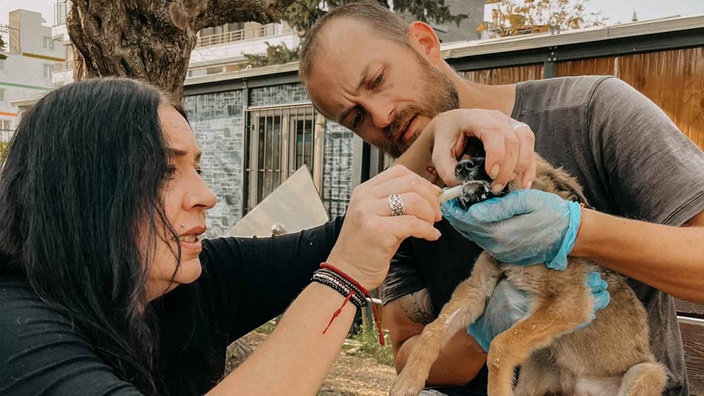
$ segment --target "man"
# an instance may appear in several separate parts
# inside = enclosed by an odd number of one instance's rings
[[[704,303],[704,270],[701,259],[704,251],[704,154],[685,137],[657,107],[622,81],[605,77],[585,77],[553,79],[498,86],[480,85],[463,80],[441,59],[439,42],[432,28],[418,21],[407,26],[395,14],[377,5],[357,3],[334,9],[312,28],[301,52],[300,74],[316,107],[328,118],[347,127],[367,141],[398,158],[421,133],[435,133],[434,162],[442,179],[450,182],[455,149],[465,135],[480,137],[487,152],[487,166],[495,192],[516,176],[526,188],[534,177],[533,149],[554,165],[562,166],[580,181],[591,204],[600,212],[587,210],[576,220],[583,226],[564,253],[585,257],[634,279],[633,286],[649,312],[652,347],[657,359],[671,370],[666,394],[687,394],[687,383],[681,340],[671,296]],[[486,223],[464,227],[472,221],[458,216],[450,219],[462,234],[442,222],[438,226],[444,235],[435,245],[408,239],[398,254],[382,289],[397,368],[402,368],[415,339],[448,299],[455,285],[471,273],[471,264],[482,249],[460,236],[475,237],[477,227],[489,236],[492,254],[529,244],[525,236],[530,225],[521,224],[519,216],[496,219],[516,236],[508,248]],[[468,387],[438,391],[447,394],[485,394],[481,371],[487,355],[474,338],[461,332],[449,342],[432,368],[427,384]],[[544,215],[563,217],[558,208],[543,204]],[[536,258],[519,256],[528,249],[518,249],[516,260],[537,264]],[[494,294],[488,304],[499,298],[513,302],[514,298]],[[531,129],[518,125],[511,126],[512,119],[527,123]],[[558,247],[567,239],[562,232],[556,239]],[[554,249],[555,241],[549,240],[545,249]],[[625,219],[640,218],[650,223]]]

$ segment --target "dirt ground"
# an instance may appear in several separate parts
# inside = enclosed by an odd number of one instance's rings
[[[396,375],[393,367],[378,362],[373,358],[360,356],[356,352],[359,344],[354,341],[347,339],[342,351],[330,371],[318,394],[320,396],[386,396]],[[254,348],[265,339],[267,335],[254,331],[244,337],[246,344]]]

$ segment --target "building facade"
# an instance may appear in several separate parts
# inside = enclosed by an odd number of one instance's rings
[[[185,84],[186,105],[199,143],[210,157],[203,157],[207,181],[221,201],[210,216],[213,233],[223,232],[251,209],[296,168],[290,159],[302,157],[311,170],[322,199],[331,217],[342,214],[354,186],[385,167],[391,160],[361,142],[349,130],[323,118],[316,112],[297,77],[297,63],[227,73],[189,77]],[[628,24],[552,34],[548,33],[487,40],[444,43],[441,51],[446,61],[468,80],[491,84],[504,84],[533,79],[586,74],[611,74],[620,77],[650,98],[665,111],[688,137],[704,148],[704,130],[701,123],[704,113],[700,105],[704,84],[704,22],[702,15]],[[314,142],[310,147],[300,142]]]
[[[51,27],[43,25],[41,14],[24,10],[11,11],[9,18],[9,24],[5,26],[0,26],[0,31],[6,44],[5,51],[6,59],[0,61],[0,141],[8,141],[17,125],[18,108],[12,102],[40,97],[52,89],[51,74],[55,64],[64,62],[63,54],[60,47],[60,41],[53,36]]]

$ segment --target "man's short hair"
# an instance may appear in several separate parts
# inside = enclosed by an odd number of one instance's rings
[[[364,1],[344,5],[334,8],[316,22],[307,33],[301,48],[299,66],[299,76],[304,83],[309,74],[320,46],[320,35],[326,25],[337,19],[350,17],[364,23],[385,37],[404,45],[409,46],[407,35],[408,24],[394,12],[373,2]]]

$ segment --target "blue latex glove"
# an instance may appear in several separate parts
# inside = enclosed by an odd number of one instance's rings
[[[578,203],[562,199],[558,195],[537,190],[518,190],[500,198],[494,198],[472,205],[467,211],[459,207],[456,199],[446,201],[441,207],[443,215],[457,231],[486,250],[499,261],[520,265],[528,265],[544,263],[551,269],[564,270],[567,264],[567,256],[573,248],[581,218],[581,208]]]
[[[528,312],[531,303],[526,293],[518,289],[505,279],[498,283],[492,295],[489,299],[485,310],[482,316],[468,327],[467,332],[477,341],[484,351],[488,352],[490,343],[496,335],[510,328],[515,323],[525,317]],[[594,313],[606,307],[610,301],[610,295],[607,290],[607,283],[603,280],[598,272],[589,272],[585,283],[590,290],[594,299],[593,310],[590,320],[577,326],[574,330],[580,329],[588,325],[595,317]]]

